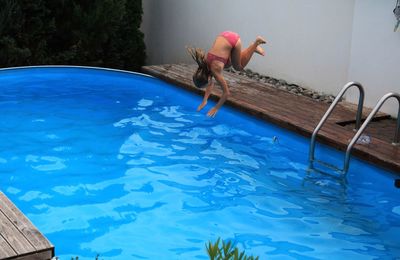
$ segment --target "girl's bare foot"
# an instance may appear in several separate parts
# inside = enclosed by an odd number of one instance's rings
[[[263,56],[265,56],[265,52],[263,48],[259,46],[257,46],[255,50],[255,52]]]
[[[263,44],[267,43],[266,42],[261,36],[257,36],[255,43],[258,45]]]

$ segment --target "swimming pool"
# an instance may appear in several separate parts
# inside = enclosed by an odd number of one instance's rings
[[[225,107],[212,120],[204,115],[212,103],[201,114],[195,111],[202,98],[180,90],[154,78],[109,70],[67,67],[37,67],[0,71],[1,146],[0,153],[0,188],[56,246],[56,254],[65,260],[77,255],[81,259],[94,259],[98,253],[101,259],[207,259],[204,243],[219,238],[234,240],[240,248],[263,259],[334,258],[372,259],[376,258],[389,259],[400,256],[400,190],[393,188],[393,173],[387,172],[355,159],[351,161],[347,185],[343,185],[328,176],[307,174],[309,141],[302,137]],[[344,155],[324,146],[317,146],[318,157],[339,165]]]

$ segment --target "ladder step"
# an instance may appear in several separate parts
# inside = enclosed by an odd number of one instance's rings
[[[318,160],[314,160],[314,162],[316,162],[325,167],[335,171],[341,174],[343,174],[343,170],[342,170],[335,166],[326,162]]]
[[[324,176],[328,176],[336,180],[342,184],[347,184],[347,179],[342,177],[345,175],[341,174],[335,174],[332,172],[326,172],[320,169],[316,168],[311,168],[313,169],[309,169],[309,172],[314,171],[312,172],[318,173]],[[311,178],[313,177],[307,176],[304,178]]]

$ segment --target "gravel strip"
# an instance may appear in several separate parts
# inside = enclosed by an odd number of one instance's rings
[[[285,91],[289,92],[296,95],[305,96],[317,101],[327,103],[329,104],[332,103],[336,96],[326,94],[305,88],[296,84],[286,82],[285,80],[279,79],[275,79],[275,78],[260,74],[249,69],[242,71],[237,71],[232,68],[229,68],[225,70],[234,74],[245,76],[251,79],[264,83],[266,83],[275,88]]]

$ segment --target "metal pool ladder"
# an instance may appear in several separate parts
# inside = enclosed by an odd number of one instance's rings
[[[344,166],[345,165],[343,169],[340,169],[328,163],[315,159],[314,155],[315,151],[316,137],[319,131],[328,118],[331,114],[333,110],[341,99],[345,93],[348,89],[354,86],[358,88],[359,92],[359,98],[357,111],[356,118],[355,130],[358,130],[360,128],[362,113],[364,98],[364,89],[360,83],[356,82],[348,82],[342,89],[336,97],[320,121],[314,130],[312,134],[309,153],[309,170],[314,169],[314,162],[319,163],[344,175],[347,173],[348,166],[348,162],[346,162],[347,158],[347,152]]]
[[[389,98],[393,97],[397,99],[399,104],[398,111],[397,120],[397,124],[394,138],[393,145],[400,145],[400,94],[396,93],[387,93],[381,98],[360,127],[363,106],[364,94],[364,90],[361,84],[356,82],[348,82],[343,88],[333,102],[315,129],[312,135],[310,147],[309,158],[309,169],[314,169],[314,162],[317,162],[327,167],[335,170],[345,177],[348,171],[349,167],[350,155],[353,147],[367,126],[382,106]],[[358,107],[357,111],[356,120],[355,130],[357,130],[356,134],[353,137],[347,147],[345,156],[343,169],[339,169],[336,167],[325,162],[319,161],[314,158],[316,136],[318,132],[329,116],[341,98],[348,89],[353,86],[358,87],[360,93]]]
[[[346,152],[344,164],[343,173],[346,174],[348,170],[349,166],[350,154],[353,147],[356,142],[372,119],[382,106],[386,100],[387,100],[392,97],[397,98],[399,107],[398,108],[397,121],[394,139],[392,143],[392,145],[399,145],[400,139],[399,133],[400,131],[400,95],[397,93],[387,93],[381,98],[373,109],[368,116],[360,128],[354,136],[347,147]]]

